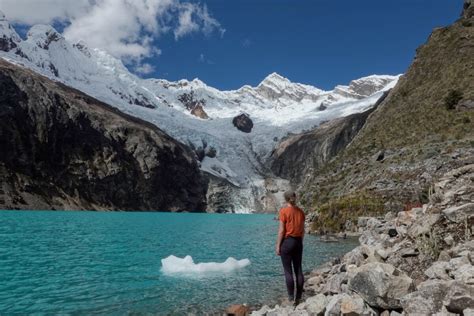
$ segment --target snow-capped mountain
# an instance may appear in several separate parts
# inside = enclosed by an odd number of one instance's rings
[[[127,113],[141,118],[155,124],[173,137],[195,148],[201,163],[201,169],[212,176],[208,195],[212,210],[215,199],[229,211],[246,212],[268,208],[265,200],[269,197],[268,183],[284,191],[286,182],[274,178],[266,167],[265,162],[277,142],[289,133],[296,133],[314,127],[325,121],[365,110],[371,107],[382,94],[396,84],[398,76],[371,76],[352,81],[348,86],[337,86],[333,91],[325,91],[309,85],[295,83],[273,72],[256,87],[244,86],[237,90],[223,91],[210,87],[198,79],[173,82],[160,79],[142,79],[130,73],[120,60],[103,51],[89,47],[83,42],[71,43],[50,26],[38,25],[31,28],[23,41],[0,12],[0,57],[33,70],[82,91]],[[251,132],[247,134],[233,125],[234,118],[244,113],[243,119],[251,122]]]

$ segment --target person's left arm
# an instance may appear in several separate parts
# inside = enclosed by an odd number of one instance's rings
[[[304,241],[305,234],[306,220],[306,216],[304,212],[303,213],[303,226],[302,237],[302,241]]]

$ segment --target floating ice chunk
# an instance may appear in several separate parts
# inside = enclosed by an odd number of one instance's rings
[[[222,273],[231,272],[235,270],[241,269],[251,264],[249,259],[237,260],[231,257],[230,257],[225,261],[221,263],[216,262],[198,263],[194,263],[193,258],[189,255],[183,258],[180,258],[172,255],[162,260],[161,259],[162,265],[161,271],[166,274],[193,274],[216,273]]]

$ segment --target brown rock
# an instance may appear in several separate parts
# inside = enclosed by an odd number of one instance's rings
[[[191,114],[202,119],[208,119],[209,117],[205,111],[202,105],[198,105],[191,110]]]
[[[244,305],[231,305],[231,306],[227,308],[226,313],[227,316],[244,316],[248,315],[250,310],[248,306]]]

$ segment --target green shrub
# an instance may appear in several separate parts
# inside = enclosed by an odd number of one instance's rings
[[[312,230],[317,232],[321,230],[334,233],[342,230],[346,221],[350,221],[355,225],[359,216],[380,216],[384,214],[384,204],[383,200],[366,192],[360,192],[352,195],[333,199],[323,204],[316,208],[316,212],[318,215],[311,226]]]
[[[462,100],[463,96],[463,93],[458,90],[450,90],[448,94],[444,99],[444,103],[447,110],[453,110],[460,100]]]

